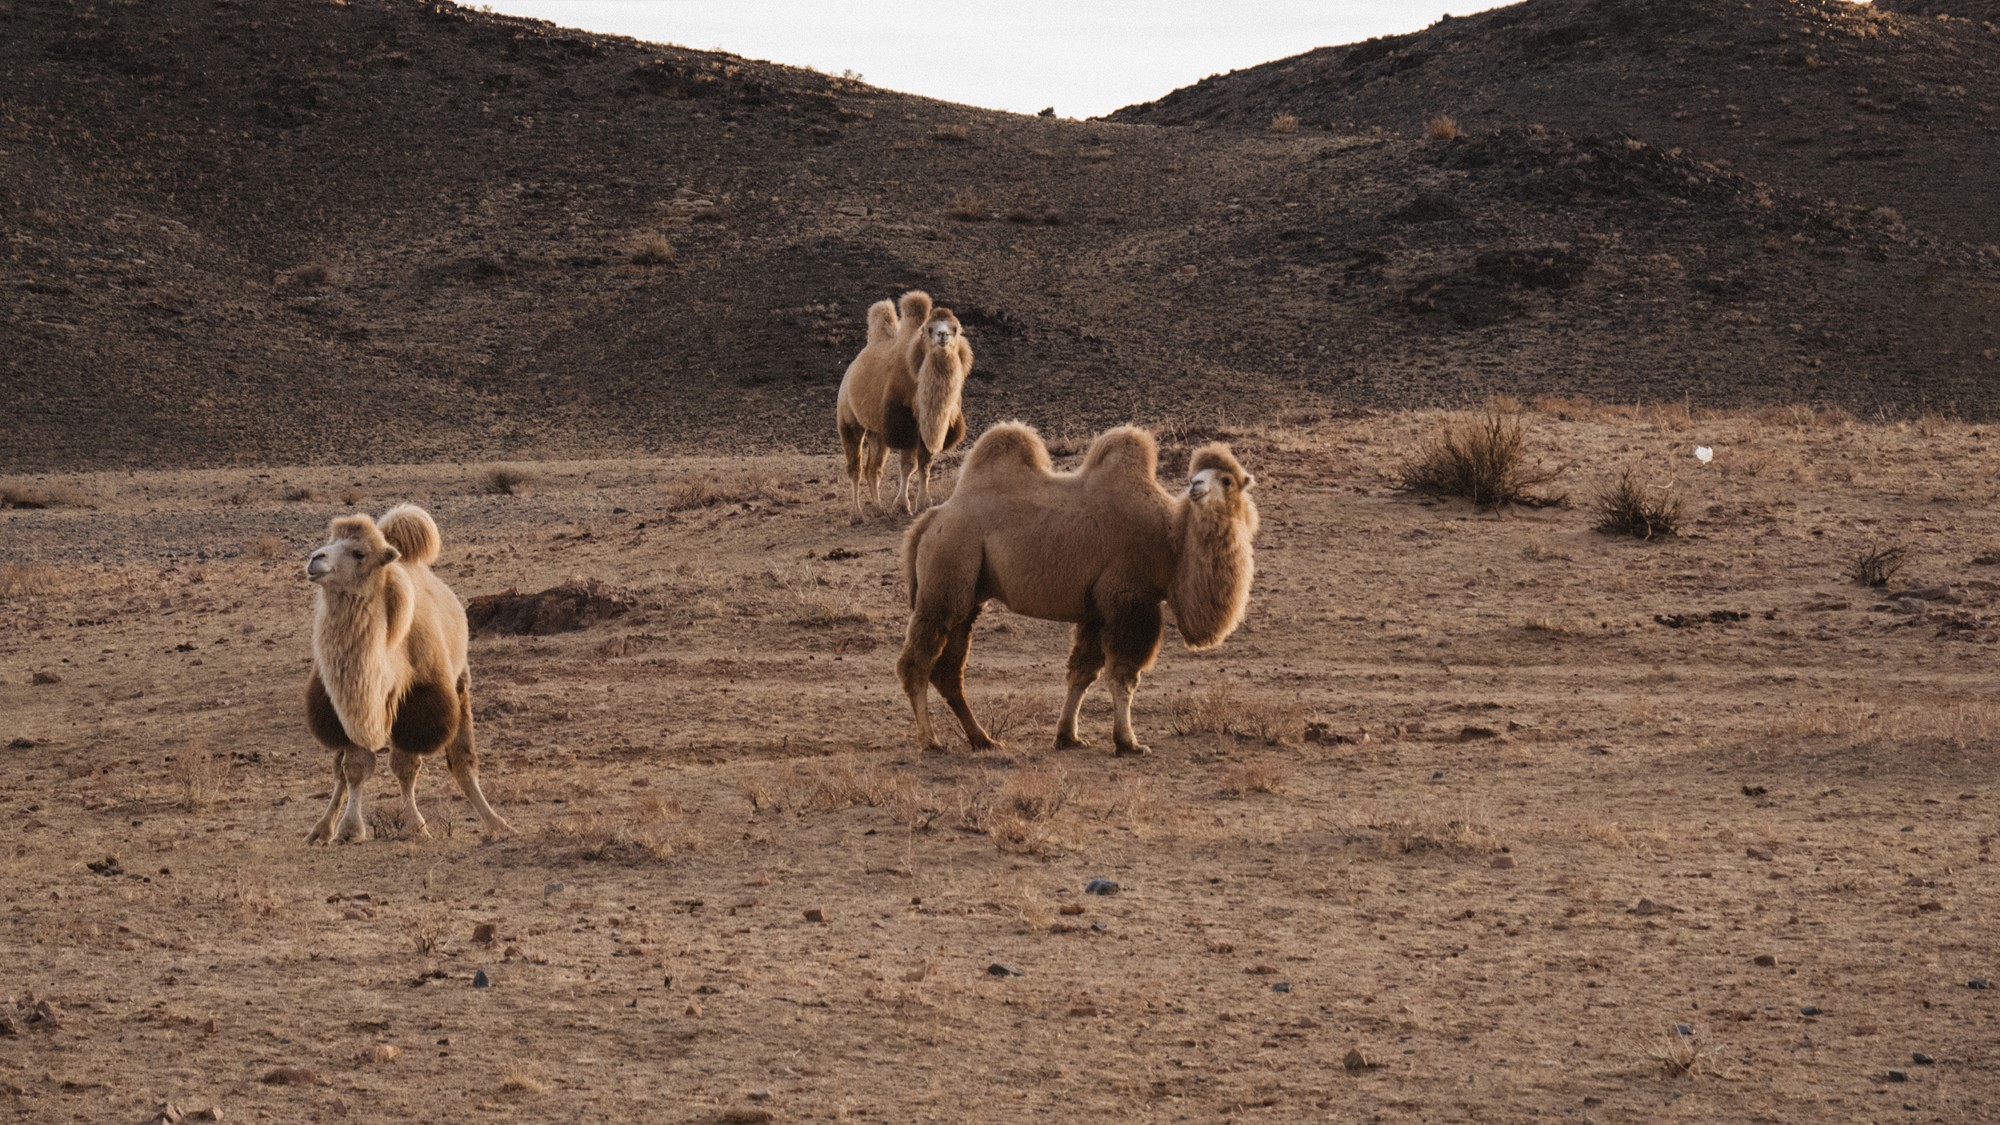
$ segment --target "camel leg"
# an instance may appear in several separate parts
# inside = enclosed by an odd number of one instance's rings
[[[1088,689],[1097,679],[1106,659],[1102,632],[1103,620],[1093,618],[1077,623],[1073,631],[1073,647],[1069,657],[1066,677],[1068,694],[1055,738],[1055,749],[1081,749],[1089,743],[1078,735],[1077,728],[1081,703]]]
[[[863,447],[865,443],[865,431],[857,424],[842,421],[838,427],[843,449],[846,473],[851,485],[852,511],[852,522],[859,523],[863,518],[861,495],[863,475]]]
[[[363,796],[363,784],[375,771],[377,764],[377,754],[354,745],[341,750],[339,767],[344,778],[347,798],[344,812],[333,838],[342,841],[360,842],[369,840],[372,835],[366,820]]]
[[[347,799],[348,786],[343,766],[343,759],[346,748],[341,747],[334,750],[334,771],[335,783],[331,801],[324,814],[306,838],[307,844],[332,842],[334,827]]]
[[[928,706],[928,691],[933,671],[949,643],[951,631],[931,614],[919,610],[912,613],[903,651],[898,661],[898,671],[916,721],[918,746],[922,752],[942,749],[931,724]]]
[[[392,747],[389,767],[401,786],[402,815],[405,828],[411,835],[426,838],[430,835],[427,829],[425,819],[418,809],[415,798],[415,784],[422,765],[421,757],[400,747]]]
[[[479,784],[477,756],[473,736],[473,718],[470,701],[469,677],[461,676],[459,683],[459,719],[456,736],[446,747],[447,764],[465,797],[472,806],[481,823],[483,834],[494,837],[512,834],[512,826],[491,808]]]
[[[888,450],[879,435],[869,434],[864,437],[862,456],[866,490],[870,501],[878,508],[882,507],[880,483],[884,464]]]
[[[971,615],[951,630],[941,654],[930,673],[929,682],[934,685],[960,722],[971,748],[975,750],[993,750],[999,747],[974,716],[964,695],[964,671],[969,655],[971,633],[982,607],[975,606]]]
[[[1107,617],[1105,644],[1114,712],[1114,746],[1116,755],[1145,755],[1150,750],[1135,739],[1130,716],[1131,704],[1143,672],[1151,667],[1159,652],[1163,630],[1163,617],[1158,603],[1124,607],[1123,611]]]

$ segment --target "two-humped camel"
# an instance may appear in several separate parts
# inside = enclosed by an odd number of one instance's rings
[[[490,807],[479,786],[470,697],[467,618],[454,593],[431,570],[442,545],[435,523],[423,509],[405,503],[386,512],[379,523],[362,513],[332,520],[326,544],[311,554],[306,571],[314,584],[313,665],[306,692],[307,721],[315,737],[334,753],[334,792],[329,807],[307,838],[309,843],[341,839],[366,840],[370,834],[363,807],[362,784],[375,771],[378,749],[389,748],[391,768],[401,786],[405,830],[428,835],[413,794],[423,757],[443,748],[450,770],[489,836],[510,831],[510,826]]]
[[[935,307],[928,293],[912,289],[899,302],[877,301],[868,311],[866,344],[844,373],[837,400],[837,428],[852,489],[852,520],[863,520],[862,491],[878,506],[882,465],[890,448],[900,452],[900,501],[908,513],[916,512],[930,503],[929,475],[932,461],[961,442],[967,429],[961,403],[962,388],[973,364],[973,352],[950,308]]]
[[[1056,472],[1039,434],[1021,423],[1001,423],[984,432],[967,456],[950,500],[919,517],[906,534],[902,553],[912,609],[898,670],[915,716],[921,748],[939,747],[928,713],[927,687],[935,685],[977,750],[995,745],[967,705],[963,686],[972,628],[987,601],[996,600],[1024,616],[1075,623],[1067,676],[1068,695],[1055,738],[1057,748],[1081,747],[1076,723],[1083,695],[1108,664],[1114,708],[1114,741],[1117,754],[1146,754],[1131,730],[1132,695],[1159,653],[1163,631],[1162,603],[1170,607],[1186,645],[1198,649],[1220,644],[1242,621],[1254,572],[1251,543],[1258,526],[1258,511],[1247,494],[1254,480],[1222,442],[1203,445],[1192,454],[1186,491],[1170,494],[1156,479],[1158,448],[1151,433],[1125,425],[1100,434],[1075,472]]]

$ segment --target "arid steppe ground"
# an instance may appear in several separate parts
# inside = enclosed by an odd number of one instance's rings
[[[1111,758],[1103,693],[1085,709],[1090,751],[1049,751],[1067,636],[1061,627],[993,611],[976,634],[971,692],[1008,749],[917,755],[892,666],[902,630],[897,517],[849,526],[834,458],[819,452],[736,458],[103,473],[7,481],[49,508],[0,512],[0,740],[7,765],[0,1109],[17,1121],[142,1122],[166,1101],[243,1120],[701,1121],[908,1120],[1980,1120],[1996,1113],[2000,994],[1968,984],[1997,977],[1993,643],[2000,629],[1995,429],[1937,418],[1871,425],[1798,408],[1713,416],[1546,401],[1522,417],[1571,506],[1489,513],[1397,493],[1394,470],[1440,422],[1437,413],[1351,413],[1220,429],[1260,481],[1259,575],[1247,624],[1218,651],[1166,650],[1136,709],[1150,759]],[[588,579],[632,599],[631,611],[575,633],[474,639],[474,688],[489,792],[517,834],[485,842],[439,767],[419,787],[435,836],[314,849],[301,842],[327,797],[329,764],[302,722],[311,596],[301,568],[329,516],[411,498],[433,510],[447,540],[440,571],[464,598]],[[1627,463],[1685,499],[1685,536],[1645,543],[1594,534],[1589,495]],[[1883,590],[1843,577],[1854,552],[1904,543],[1910,562]],[[1218,425],[1165,428],[1169,472]],[[391,811],[386,768],[368,786],[377,815]]]

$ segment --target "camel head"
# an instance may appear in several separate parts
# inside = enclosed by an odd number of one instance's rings
[[[1256,478],[1244,469],[1226,444],[1217,442],[1205,445],[1195,451],[1190,461],[1190,481],[1187,494],[1189,503],[1212,518],[1233,521],[1247,520],[1247,533],[1253,535],[1257,527],[1257,510],[1247,495]]]
[[[328,531],[329,541],[309,557],[307,571],[309,580],[325,589],[347,592],[361,588],[385,566],[399,559],[401,553],[386,540],[372,518],[364,514],[337,518],[330,522]]]
[[[930,312],[929,317],[922,330],[926,343],[933,348],[944,348],[949,346],[953,340],[962,334],[961,324],[949,308],[937,307]]]

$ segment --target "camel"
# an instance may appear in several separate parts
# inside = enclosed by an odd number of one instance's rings
[[[317,740],[334,752],[334,793],[327,811],[308,836],[307,843],[369,839],[361,785],[375,771],[378,749],[389,748],[391,769],[401,785],[404,824],[414,835],[429,835],[415,802],[414,785],[424,757],[442,748],[450,770],[488,835],[508,833],[512,828],[490,807],[479,785],[470,697],[467,618],[454,593],[429,569],[440,553],[441,539],[434,521],[422,508],[405,503],[388,510],[378,523],[363,513],[334,519],[329,525],[328,542],[310,556],[306,573],[314,584],[313,665],[306,692],[307,721]]]
[[[930,507],[930,467],[934,459],[962,442],[967,429],[961,403],[962,389],[973,363],[973,353],[952,310],[934,306],[929,293],[912,289],[899,302],[878,301],[869,309],[867,343],[845,371],[837,399],[837,429],[845,452],[846,472],[852,483],[852,523],[863,521],[863,489],[879,507],[881,467],[890,448],[900,452],[900,503],[910,515],[920,510],[917,488],[921,489],[921,509]]]
[[[1254,571],[1251,542],[1258,528],[1258,511],[1247,493],[1254,482],[1224,443],[1209,443],[1192,452],[1187,490],[1171,494],[1158,483],[1156,439],[1144,430],[1122,425],[1098,436],[1075,472],[1056,472],[1041,437],[1030,427],[1011,421],[987,429],[966,457],[951,498],[917,518],[905,536],[902,556],[912,609],[898,671],[913,710],[921,749],[940,748],[929,718],[927,684],[936,686],[976,750],[995,746],[966,702],[963,687],[972,627],[989,599],[1027,617],[1075,623],[1067,671],[1068,694],[1055,737],[1056,749],[1081,748],[1076,721],[1084,694],[1108,664],[1114,709],[1113,743],[1119,756],[1149,752],[1134,736],[1129,711],[1142,674],[1152,667],[1163,641],[1162,602],[1169,606],[1186,647],[1199,650],[1220,644],[1243,620]]]

